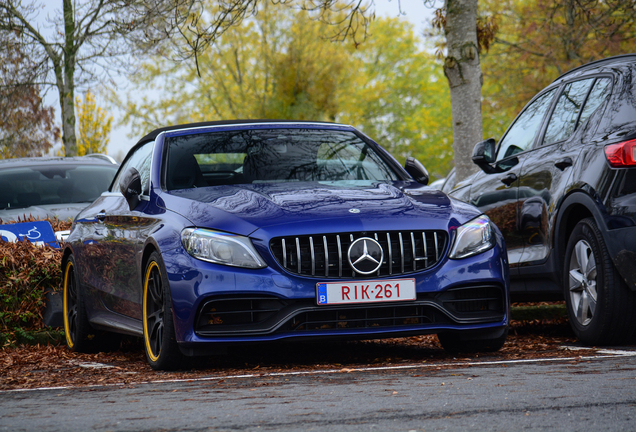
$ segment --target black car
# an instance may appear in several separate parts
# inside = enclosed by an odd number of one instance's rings
[[[589,344],[615,344],[630,340],[636,327],[636,53],[593,62],[565,73],[531,100],[514,121],[497,145],[493,138],[477,144],[471,158],[482,170],[454,186],[451,195],[477,206],[502,230],[506,241],[511,269],[512,300],[548,300],[565,296],[570,323],[580,340]]]

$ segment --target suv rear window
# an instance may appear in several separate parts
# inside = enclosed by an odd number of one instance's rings
[[[34,166],[4,169],[0,171],[0,209],[17,208],[23,208],[40,205],[91,202],[98,198],[103,192],[107,190],[117,170],[117,166],[86,165],[82,166],[65,164],[55,165]]]

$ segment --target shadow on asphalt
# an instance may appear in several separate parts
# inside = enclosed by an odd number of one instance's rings
[[[193,371],[238,369],[246,371],[262,368],[270,370],[277,369],[343,368],[356,366],[393,365],[403,363],[426,362],[437,362],[454,359],[458,356],[445,352],[438,343],[436,335],[421,336],[376,340],[346,341],[325,341],[270,343],[229,346],[215,355],[190,358],[185,368]],[[576,340],[566,320],[537,320],[532,322],[512,322],[507,342],[500,351],[487,353],[458,354],[463,358],[503,358],[545,355],[552,351],[559,351],[563,344],[576,344]],[[129,338],[122,343],[120,350],[136,356],[143,356],[143,348],[139,339]]]

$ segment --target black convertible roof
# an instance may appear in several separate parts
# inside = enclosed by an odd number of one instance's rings
[[[146,135],[139,140],[135,146],[135,147],[147,142],[155,140],[159,133],[176,130],[199,127],[243,124],[260,123],[297,123],[328,124],[332,125],[337,123],[318,121],[279,120],[265,119],[240,119],[238,120],[234,120],[212,121],[193,123],[169,126],[156,129]]]

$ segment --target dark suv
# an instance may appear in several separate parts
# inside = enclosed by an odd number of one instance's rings
[[[570,322],[580,340],[589,344],[616,344],[630,340],[636,327],[636,53],[593,62],[567,72],[533,98],[517,117],[497,145],[493,138],[476,144],[472,159],[482,170],[454,186],[451,195],[475,205],[490,217],[503,232],[507,244],[511,271],[513,300],[547,300],[565,296]]]

